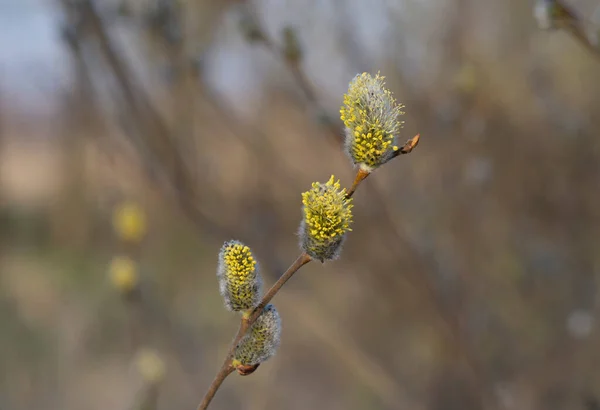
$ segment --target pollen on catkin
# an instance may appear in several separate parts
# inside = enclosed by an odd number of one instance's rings
[[[345,143],[346,151],[353,163],[365,171],[370,172],[390,160],[398,149],[398,134],[403,125],[399,118],[403,113],[403,105],[397,103],[389,90],[384,87],[384,77],[377,74],[374,78],[368,73],[363,73],[354,77],[349,85],[348,92],[344,95],[343,104],[340,110],[341,119],[344,123],[346,136]]]
[[[220,291],[224,299],[227,309],[234,311],[245,311],[254,308],[260,301],[262,281],[259,272],[257,263],[249,247],[238,241],[233,240],[225,243],[221,249],[219,256],[219,261],[217,275],[219,282]]]
[[[142,239],[146,232],[146,216],[142,208],[134,202],[127,201],[123,203],[116,208],[113,215],[113,226],[119,238],[125,241],[138,242]]]
[[[346,197],[346,189],[340,189],[339,180],[335,182],[333,174],[328,182],[324,184],[317,182],[313,183],[310,190],[302,194],[303,210],[303,219],[301,223],[299,232],[301,248],[311,257],[322,262],[334,259],[338,256],[347,232],[351,231],[350,226],[352,222],[352,199]]]
[[[281,320],[279,314],[273,305],[269,304],[265,308],[254,324],[250,328],[247,333],[242,339],[235,350],[232,363],[233,367],[244,366],[255,366],[265,361],[270,358],[275,354],[280,343],[281,331]]]
[[[137,267],[135,262],[131,258],[124,256],[117,256],[112,259],[109,268],[109,276],[111,284],[119,291],[125,293],[133,291],[139,283],[139,277]]]

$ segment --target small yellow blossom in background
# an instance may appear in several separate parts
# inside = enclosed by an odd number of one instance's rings
[[[144,210],[137,204],[133,202],[125,202],[116,208],[113,215],[113,225],[118,237],[125,241],[138,242],[142,239],[146,232],[146,216]]]
[[[136,287],[139,281],[139,277],[136,263],[130,258],[123,256],[114,257],[109,268],[109,275],[111,283],[115,288],[122,292],[130,292]]]
[[[370,172],[391,159],[399,148],[397,144],[399,132],[403,125],[399,118],[403,113],[403,104],[398,104],[392,96],[391,92],[384,87],[384,78],[378,74],[373,78],[368,72],[358,75],[350,82],[347,94],[344,95],[343,104],[340,110],[341,118],[345,126],[346,139],[345,143],[346,151],[353,163],[365,171]]]
[[[229,310],[236,311],[244,311],[255,307],[260,301],[262,281],[258,269],[257,263],[249,247],[238,241],[228,241],[222,246],[219,256],[219,262],[217,274],[221,293],[225,301],[226,306]]]
[[[149,348],[141,348],[136,355],[135,362],[138,372],[145,381],[150,384],[156,384],[163,380],[166,371],[166,367],[164,362],[156,350]]]
[[[235,367],[243,366],[244,367],[257,365],[267,360],[275,354],[280,343],[281,329],[281,322],[279,314],[273,305],[270,304],[265,307],[263,311],[236,348],[232,364]]]
[[[351,231],[350,226],[352,222],[352,199],[346,197],[346,189],[340,189],[339,180],[335,182],[333,174],[326,184],[315,182],[310,190],[302,194],[303,210],[304,217],[300,227],[301,248],[311,257],[322,261],[334,259],[338,256],[339,250],[347,232]]]

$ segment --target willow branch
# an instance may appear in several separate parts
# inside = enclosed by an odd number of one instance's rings
[[[371,173],[360,168],[357,172],[356,176],[351,187],[347,192],[346,194],[346,198],[351,198],[362,181],[366,179],[370,174]]]
[[[197,410],[206,410],[225,379],[230,374],[235,370],[232,364],[232,360],[235,353],[235,350],[248,330],[256,321],[262,312],[264,308],[273,298],[283,286],[301,267],[310,262],[313,259],[305,253],[301,253],[295,261],[267,292],[265,293],[260,302],[247,317],[242,318],[239,329],[230,347],[222,366],[211,384]]]
[[[165,177],[168,183],[157,184],[160,189],[179,206],[184,215],[198,228],[199,232],[207,232],[214,236],[229,236],[229,230],[223,225],[207,217],[195,204],[195,193],[189,171],[180,157],[180,153],[170,135],[171,131],[140,85],[133,80],[130,70],[114,45],[94,4],[91,0],[84,0],[82,4],[82,12],[86,20],[90,34],[94,35],[98,41],[101,54],[106,61],[119,86],[125,102],[125,108],[130,112],[133,119],[139,141],[135,141],[142,152],[142,162],[146,171],[151,177],[159,175]],[[172,171],[167,170],[168,165],[172,167]]]
[[[231,363],[230,357],[228,356],[221,368],[215,377],[198,408],[198,410],[204,409],[208,408],[209,405],[218,390],[226,378],[235,370]]]
[[[233,372],[232,360],[235,353],[235,350],[248,330],[256,321],[264,309],[285,284],[300,268],[311,261],[313,259],[303,251],[296,260],[265,294],[259,303],[248,316],[242,318],[240,324],[238,331],[231,345],[224,361],[221,367],[210,386],[197,410],[206,410],[226,377]],[[351,189],[347,192],[346,197],[350,198],[360,184],[369,174],[367,171],[359,170]]]
[[[478,392],[485,405],[489,404],[488,397],[484,383],[483,373],[478,362],[472,355],[468,346],[466,337],[458,319],[447,313],[447,309],[442,305],[436,292],[429,280],[424,276],[417,273],[412,276],[419,277],[418,282],[426,297],[430,302],[450,337],[455,347],[471,371],[473,386]],[[297,85],[302,91],[308,102],[320,112],[324,112],[319,103],[313,88],[310,84],[300,65],[301,58],[290,59],[286,56],[285,49],[279,47],[267,36],[265,31],[257,24],[256,30],[261,34],[258,38],[266,48],[283,61],[293,77]],[[394,153],[392,158],[409,153],[417,146],[420,140],[420,134],[408,140],[408,141]],[[359,170],[351,187],[346,194],[348,198],[352,197],[360,183],[370,175],[368,171]],[[398,241],[407,244],[411,243],[392,223],[392,215],[387,211],[383,214],[392,228],[391,232]],[[339,144],[343,143],[343,139],[335,126],[331,121],[327,121],[328,129],[333,141]],[[372,193],[370,197],[380,204],[384,204],[383,197],[376,188],[372,186]],[[414,249],[411,255],[418,267],[425,265]]]

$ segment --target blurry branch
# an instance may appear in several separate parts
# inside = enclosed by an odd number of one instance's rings
[[[153,8],[147,13],[146,20],[148,30],[144,30],[151,45],[158,44],[160,49],[166,51],[169,65],[168,70],[169,83],[174,91],[171,105],[173,121],[173,131],[171,136],[174,146],[178,151],[179,159],[190,167],[190,182],[194,183],[197,176],[197,169],[191,168],[195,162],[193,156],[197,151],[194,125],[195,121],[194,114],[196,103],[194,68],[186,53],[185,19],[183,7],[179,1],[173,0],[159,0]]]
[[[257,158],[257,166],[263,166],[268,173],[270,177],[276,177],[285,182],[282,188],[290,188],[294,185],[298,185],[298,181],[297,174],[290,171],[289,167],[284,166],[285,164],[281,156],[274,153],[269,158],[270,163],[264,159],[266,150],[271,150],[271,143],[267,137],[258,129],[250,124],[244,123],[231,114],[231,110],[219,101],[219,97],[212,93],[205,86],[200,75],[200,95],[203,96],[204,108],[208,110],[213,118],[227,129],[228,133]]]
[[[130,344],[133,349],[139,346],[145,337],[142,333],[151,323],[162,329],[161,333],[165,335],[171,335],[178,340],[191,340],[193,332],[180,323],[173,324],[156,295],[150,296],[145,288],[143,293],[138,287],[134,292],[128,293],[124,299],[125,307],[128,312],[130,335]],[[81,96],[86,98],[85,103],[81,102],[75,109],[85,109],[85,113],[93,113],[96,107],[90,105],[93,101],[94,86],[91,75],[94,64],[90,60],[90,51],[96,51],[96,48],[86,49],[89,35],[86,31],[86,19],[78,5],[62,0],[68,19],[66,25],[62,27],[63,37],[69,48],[74,58],[81,84],[77,84],[81,90]],[[119,250],[124,254],[131,257],[134,261],[138,259],[140,248],[129,244],[122,244],[123,248]],[[190,362],[186,360],[180,359],[182,366]],[[103,126],[103,121],[97,121],[97,126]],[[103,147],[108,151],[111,147]],[[90,120],[97,118],[90,116]],[[159,164],[148,164],[154,166]]]
[[[596,57],[600,59],[600,30],[595,23],[591,23],[593,27],[593,33],[586,27],[587,21],[561,0],[537,0],[534,9],[534,15],[540,28],[544,30],[563,30],[570,34],[574,39],[582,45]]]
[[[176,149],[170,138],[170,134],[166,125],[158,113],[152,106],[148,97],[144,95],[140,87],[136,87],[127,67],[115,49],[111,41],[100,17],[91,0],[84,0],[82,4],[84,21],[88,23],[91,33],[97,38],[102,53],[113,73],[135,124],[139,124],[142,134],[147,139],[140,141],[147,144],[147,155],[151,156],[148,162],[156,163],[167,162],[172,174],[166,176],[173,182],[176,189],[183,190],[187,188],[185,185],[186,181],[185,171],[178,157]],[[159,155],[164,151],[168,157],[162,161]],[[169,169],[164,168],[162,172],[169,174]],[[139,134],[137,138],[143,138]]]
[[[127,67],[112,44],[101,19],[92,1],[88,0],[83,0],[81,4],[83,18],[90,33],[98,40],[102,54],[118,83],[126,104],[126,108],[131,115],[132,123],[136,129],[134,143],[141,150],[143,163],[149,175],[155,178],[162,176],[168,181],[159,185],[169,198],[173,198],[184,213],[196,227],[213,235],[223,236],[229,233],[226,228],[205,216],[197,207],[195,203],[195,194],[190,175],[171,136],[170,131],[158,112],[154,109],[148,97],[135,85]],[[166,153],[167,159],[162,154]]]
[[[400,248],[404,249],[414,269],[410,271],[410,280],[416,288],[420,290],[441,321],[442,327],[448,335],[455,350],[463,359],[471,371],[471,380],[473,388],[477,391],[482,401],[485,406],[493,406],[485,381],[484,373],[478,361],[473,355],[471,346],[459,320],[450,313],[440,298],[426,273],[429,269],[410,240],[395,226],[393,214],[389,211],[382,194],[376,186],[368,185],[369,197],[380,211],[393,241]],[[301,89],[308,102],[324,121],[332,143],[343,146],[344,140],[337,127],[321,106],[314,90],[303,70],[301,64],[303,53],[296,34],[292,28],[288,27],[283,31],[283,45],[279,46],[272,40],[253,14],[247,3],[242,2],[240,28],[248,41],[263,44],[272,54],[283,62],[292,75],[299,89]],[[408,140],[403,147],[396,152],[394,156],[410,153],[419,142],[419,134],[413,138]],[[349,196],[353,195],[356,188],[370,174],[359,170],[352,186],[348,192]]]
[[[73,3],[68,0],[60,0],[67,14],[74,17],[77,24],[77,33],[69,37],[70,48],[78,58],[82,58],[82,48],[89,42],[97,41],[102,59],[107,62],[110,72],[119,84],[119,91],[124,102],[125,117],[129,120],[132,133],[128,135],[140,154],[145,171],[164,193],[167,198],[172,198],[201,234],[205,232],[213,236],[232,236],[226,227],[206,217],[194,204],[195,194],[189,173],[166,124],[152,105],[150,100],[133,80],[131,73],[113,45],[93,2],[89,0]],[[133,324],[152,316],[152,321],[164,327],[163,332],[169,335],[178,335],[179,339],[190,340],[190,333],[180,327],[174,328],[164,309],[154,306],[157,300],[143,301],[140,295],[136,293],[134,303],[128,304]],[[142,339],[138,326],[132,326],[131,343],[137,347]],[[90,51],[97,51],[96,47],[90,47]],[[182,365],[187,362],[182,359]],[[147,309],[157,307],[151,311]]]
[[[242,0],[239,5],[241,6],[240,29],[248,41],[261,44],[277,58],[281,60],[292,76],[296,84],[304,95],[308,103],[308,107],[312,109],[320,123],[324,124],[331,135],[335,138],[334,142],[343,143],[343,137],[339,131],[340,129],[324,108],[320,104],[313,87],[301,66],[303,56],[303,52],[295,30],[291,27],[286,27],[283,31],[282,35],[283,39],[283,43],[280,47],[269,36],[253,15],[249,5]]]

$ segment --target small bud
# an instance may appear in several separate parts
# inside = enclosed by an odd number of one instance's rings
[[[248,365],[248,366],[236,363],[236,369],[239,375],[243,376],[247,376],[255,372],[258,368],[260,364],[260,363],[253,365]]]
[[[139,277],[136,265],[134,261],[127,257],[121,256],[119,257],[115,257],[111,262],[109,269],[109,276],[111,284],[119,291],[123,293],[131,293],[137,286],[139,281]]]
[[[113,217],[113,225],[118,237],[125,241],[138,242],[142,239],[146,232],[146,217],[142,208],[133,202],[125,202],[116,208]]]
[[[238,241],[228,241],[222,246],[219,256],[219,264],[217,274],[219,281],[220,291],[225,301],[226,307],[232,311],[242,311],[252,309],[259,303],[261,291],[262,281],[258,269],[257,263],[251,252],[250,248]]]
[[[281,321],[278,313],[274,306],[270,304],[265,307],[262,313],[251,327],[246,335],[242,338],[235,351],[232,365],[237,369],[239,374],[246,375],[255,371],[258,365],[272,357],[275,353],[280,343],[281,329]]]
[[[315,182],[310,190],[302,194],[303,210],[304,217],[300,227],[300,246],[310,257],[322,261],[335,259],[338,255],[347,232],[351,231],[350,226],[352,222],[352,199],[346,197],[346,189],[340,189],[339,181],[335,182],[333,174],[326,184]]]
[[[347,94],[345,94],[343,104],[340,110],[341,119],[344,123],[346,136],[345,145],[347,153],[355,165],[368,172],[382,165],[394,157],[394,152],[397,148],[398,134],[404,123],[399,120],[399,116],[404,114],[402,104],[398,104],[392,96],[391,92],[384,87],[384,78],[378,74],[373,78],[369,73],[363,73],[355,77],[350,83]]]
[[[163,380],[165,372],[165,364],[158,353],[158,352],[153,349],[147,348],[141,348],[137,353],[135,361],[137,369],[140,374],[145,381],[150,384],[156,384]]]

